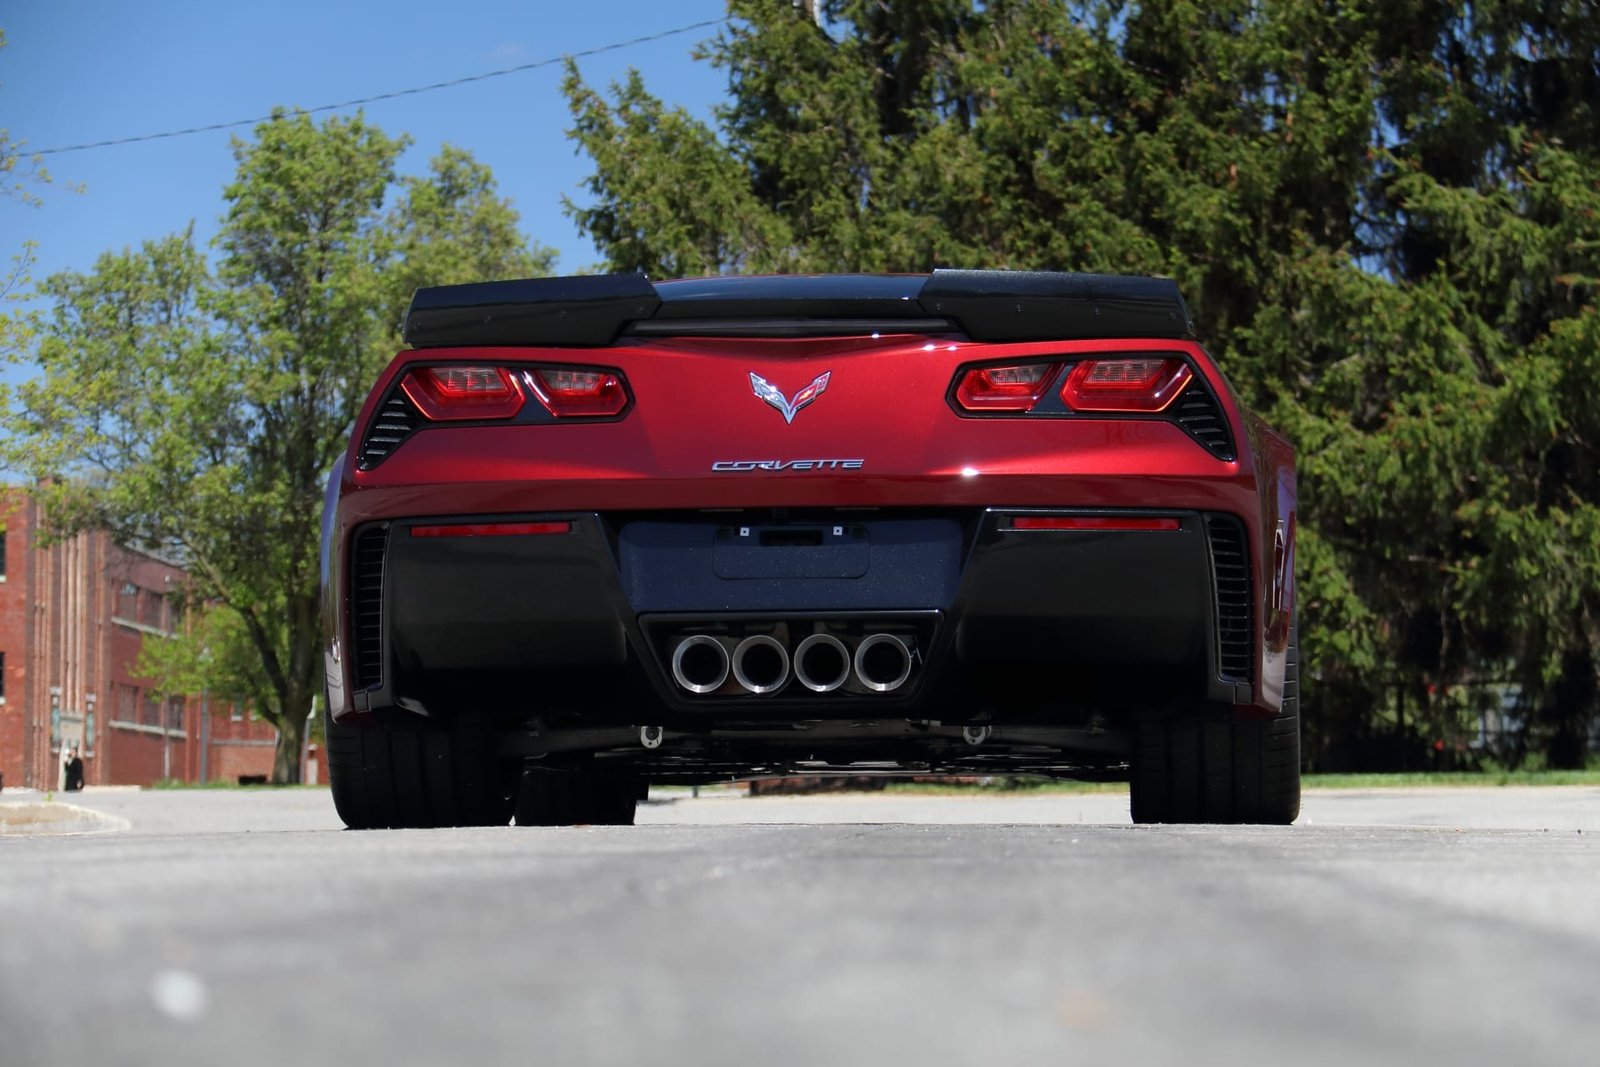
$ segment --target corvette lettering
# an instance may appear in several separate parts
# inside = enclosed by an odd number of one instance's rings
[[[715,472],[783,471],[858,470],[864,465],[864,459],[800,459],[784,460],[769,459],[761,460],[715,461],[710,469]]]

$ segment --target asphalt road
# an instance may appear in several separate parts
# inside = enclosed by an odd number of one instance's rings
[[[1129,827],[1120,796],[725,798],[648,804],[637,828],[339,833],[325,793],[88,793],[80,801],[124,829],[76,836],[0,838],[0,1064],[528,1063],[749,1065],[1090,1063],[1283,1064],[1593,1064],[1600,1061],[1600,789],[1311,794],[1302,824],[1291,829]]]

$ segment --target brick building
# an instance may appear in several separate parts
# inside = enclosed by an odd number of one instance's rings
[[[0,784],[50,790],[58,787],[62,747],[76,744],[83,757],[87,784],[149,784],[165,778],[193,782],[271,774],[275,730],[232,706],[215,707],[205,696],[159,699],[133,670],[144,641],[171,633],[178,621],[172,593],[186,576],[180,567],[115,546],[106,533],[86,533],[45,549],[35,544],[39,508],[24,491],[0,489],[0,740]]]

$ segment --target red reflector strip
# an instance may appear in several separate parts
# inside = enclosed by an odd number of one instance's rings
[[[1151,517],[1061,516],[1014,516],[1011,521],[1011,530],[1129,531],[1177,531],[1182,527],[1178,518]]]
[[[468,537],[561,534],[570,533],[572,525],[571,521],[547,521],[543,522],[503,523],[417,526],[411,529],[411,537]]]

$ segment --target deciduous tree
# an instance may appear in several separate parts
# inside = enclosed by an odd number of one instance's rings
[[[238,173],[224,193],[228,207],[215,243],[214,270],[187,232],[102,256],[91,272],[58,274],[42,285],[55,306],[36,351],[39,374],[21,386],[0,417],[11,436],[0,452],[6,466],[45,479],[46,513],[57,533],[92,527],[109,529],[120,542],[178,560],[190,569],[194,624],[189,635],[146,661],[169,691],[205,687],[250,698],[279,732],[274,781],[297,781],[306,721],[321,687],[318,526],[324,483],[374,377],[398,346],[399,311],[419,283],[526,275],[547,269],[551,253],[528,245],[486,169],[460,150],[445,148],[426,176],[396,180],[395,163],[406,145],[356,116],[315,124],[304,114],[280,113],[233,147]]]

